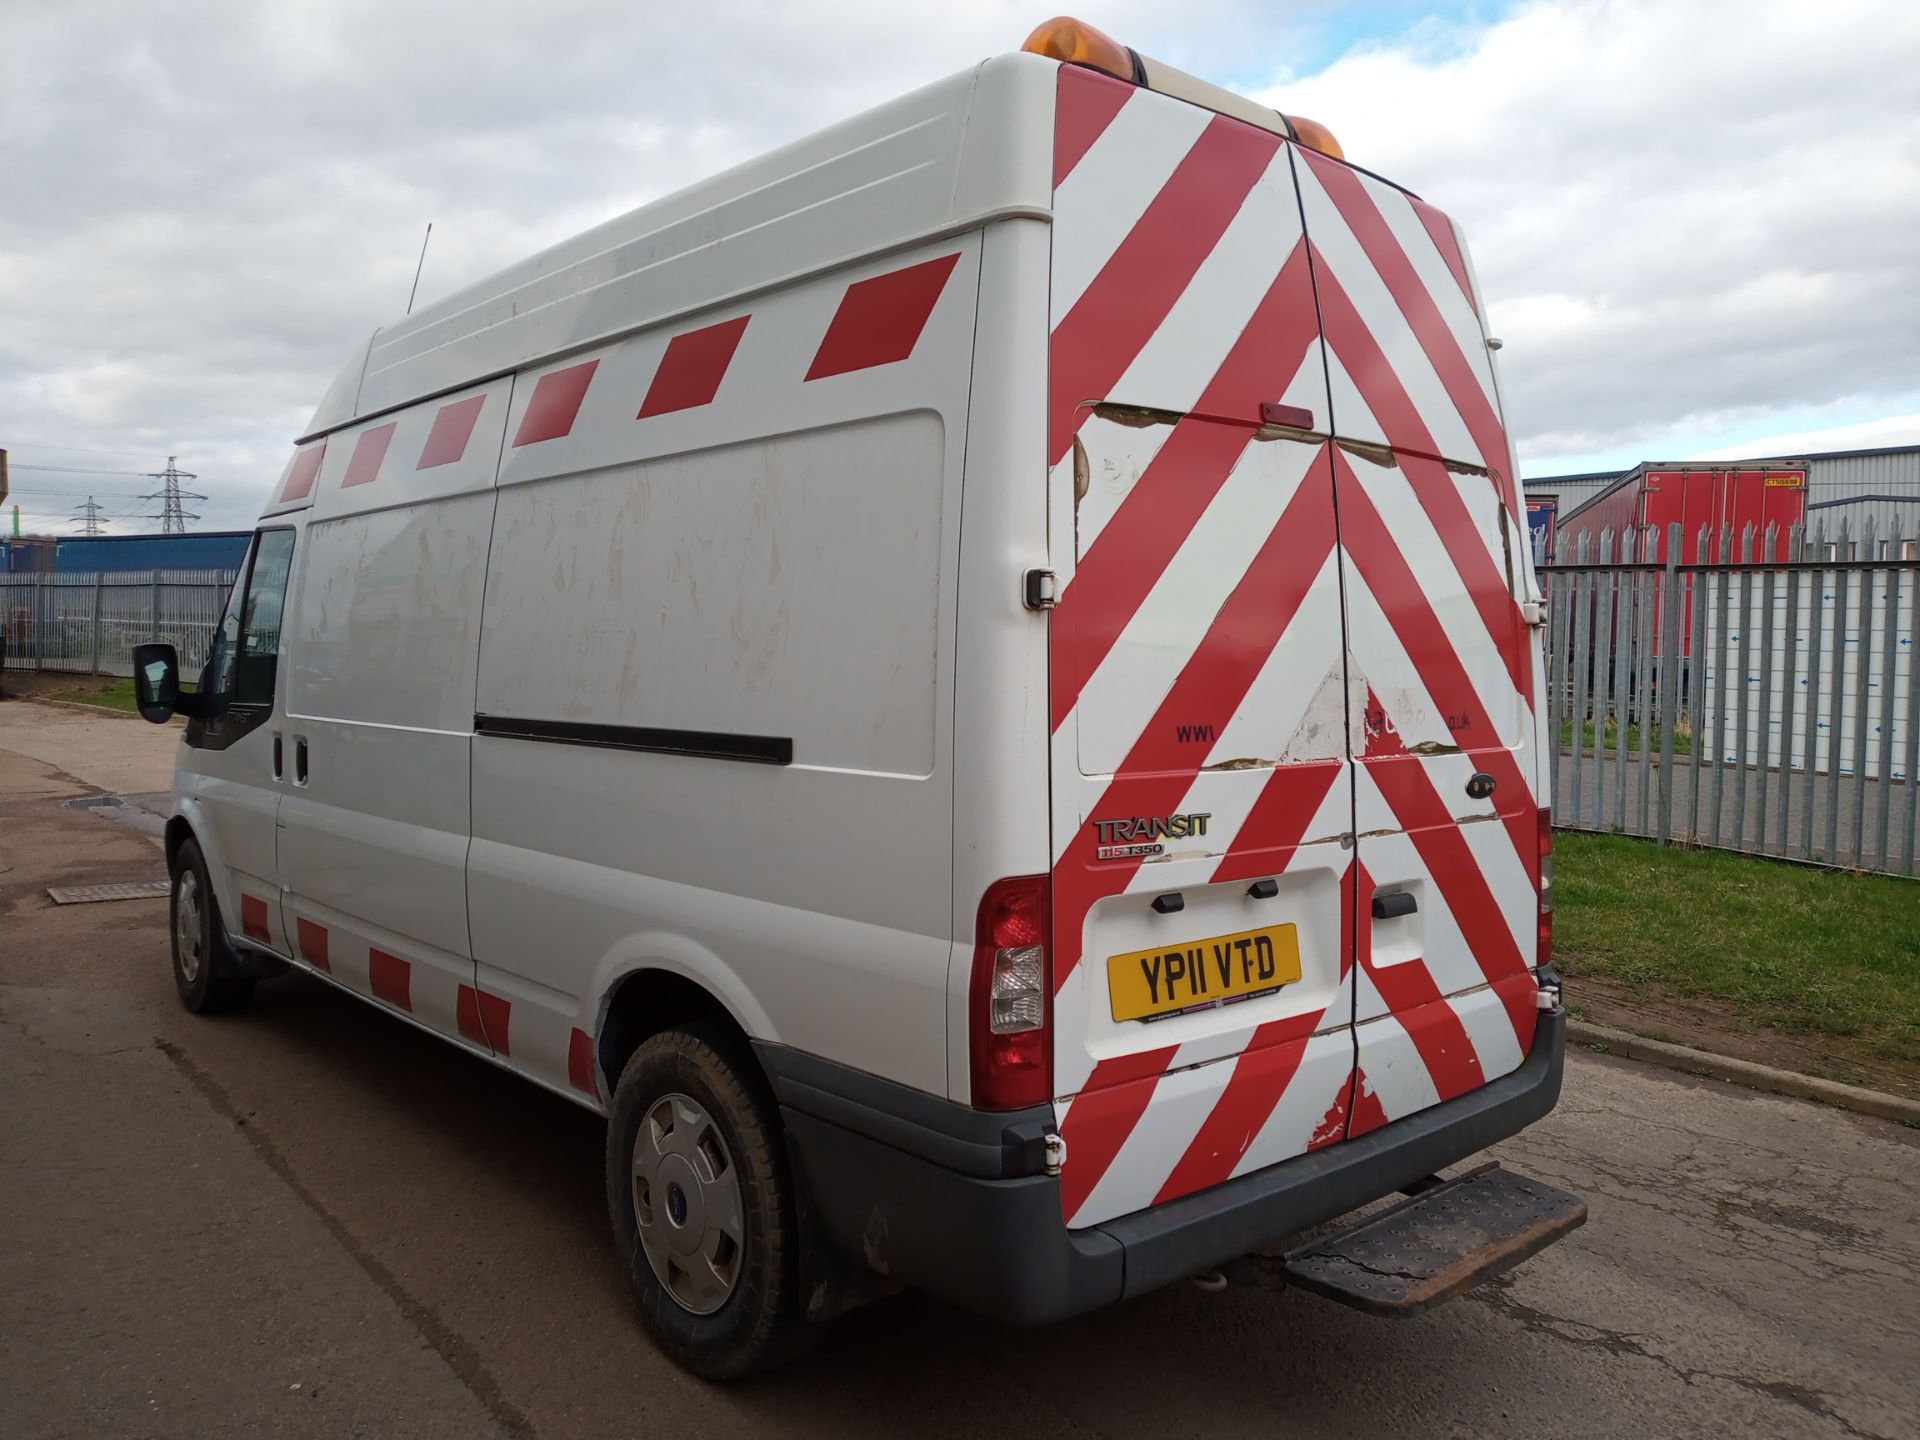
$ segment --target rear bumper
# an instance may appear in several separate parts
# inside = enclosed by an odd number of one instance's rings
[[[1232,1259],[1387,1195],[1516,1133],[1554,1108],[1562,1083],[1566,1025],[1563,1011],[1541,1013],[1527,1058],[1516,1071],[1466,1094],[1358,1137],[1102,1225],[1069,1232],[1063,1221],[1059,1181],[1040,1172],[1040,1139],[1051,1125],[1045,1108],[1003,1115],[978,1112],[780,1047],[758,1047],[781,1103],[792,1161],[811,1215],[827,1245],[888,1277],[1004,1322],[1032,1325],[1052,1322],[1134,1296]]]

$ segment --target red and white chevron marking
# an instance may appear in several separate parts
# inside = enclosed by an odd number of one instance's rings
[[[761,341],[753,310],[681,330],[649,332],[612,350],[520,375],[511,388],[499,382],[480,393],[408,407],[392,419],[297,448],[283,475],[272,506],[311,500],[333,472],[326,460],[330,444],[351,447],[337,483],[344,490],[463,462],[472,450],[492,477],[497,453],[473,442],[486,407],[515,407],[518,416],[506,446],[512,452],[572,437],[584,408],[611,381],[631,393],[616,397],[628,423],[655,421],[714,404],[744,345]],[[769,302],[784,313],[766,342],[752,380],[798,387],[910,359],[962,255],[950,249],[913,264],[888,266],[857,280],[807,288]]]
[[[1449,220],[1397,190],[1233,121],[1068,66],[1061,71],[1057,128],[1050,400],[1051,517],[1062,593],[1052,621],[1056,1070],[1066,1219],[1080,1227],[1194,1191],[1435,1103],[1514,1068],[1531,1033],[1536,777],[1515,755],[1533,743],[1536,662],[1515,596],[1512,463],[1465,256]],[[1277,875],[1301,928],[1303,981],[1258,1007],[1258,1023],[1160,1034],[1106,1020],[1104,958],[1122,897]],[[1212,815],[1205,851],[1156,863],[1096,860],[1091,817],[1194,813]],[[1395,451],[1391,466],[1324,444],[1254,439],[1263,400],[1304,407],[1320,429]],[[1368,907],[1376,886],[1416,891],[1422,922],[1376,935]],[[1464,797],[1476,768],[1496,775],[1498,806]]]

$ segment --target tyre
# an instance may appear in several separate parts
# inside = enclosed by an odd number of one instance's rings
[[[240,1008],[251,999],[255,980],[234,973],[234,961],[226,941],[204,859],[196,841],[185,840],[174,857],[170,904],[170,927],[173,977],[180,999],[188,1010],[202,1015]]]
[[[800,1314],[794,1197],[775,1111],[749,1061],[739,1061],[721,1031],[692,1027],[663,1031],[644,1042],[630,1058],[617,1084],[609,1119],[607,1161],[608,1201],[616,1245],[646,1327],[661,1349],[684,1368],[709,1380],[735,1380],[763,1370],[795,1354],[812,1329]]]

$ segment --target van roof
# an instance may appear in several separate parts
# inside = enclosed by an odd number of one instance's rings
[[[344,366],[307,427],[303,440],[390,409],[450,391],[866,257],[1013,216],[1049,217],[1052,203],[1051,143],[1056,61],[1018,52],[988,61],[601,224],[377,330]]]

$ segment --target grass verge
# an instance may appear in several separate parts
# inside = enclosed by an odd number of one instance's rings
[[[1560,833],[1555,836],[1555,961],[1570,979],[1599,975],[1627,988],[1719,1001],[1741,1017],[1782,1031],[1855,1038],[1888,1059],[1920,1064],[1920,883],[1885,876],[1840,874],[1720,852],[1661,848],[1629,837]]]
[[[1673,753],[1677,756],[1690,756],[1693,752],[1692,734],[1684,725],[1676,724],[1673,739]],[[1600,749],[1616,753],[1621,747],[1617,722],[1609,718],[1602,731]],[[1637,723],[1627,725],[1626,752],[1635,756],[1641,752],[1643,741],[1642,727]],[[1595,725],[1591,720],[1581,723],[1581,749],[1592,752],[1595,746]],[[1559,741],[1562,750],[1570,750],[1574,742],[1573,724],[1569,721],[1561,723]],[[1657,730],[1649,740],[1651,756],[1657,757],[1660,753],[1660,738]]]
[[[62,701],[132,712],[136,709],[132,678],[122,678],[100,688],[71,690],[53,693],[46,698]]]

